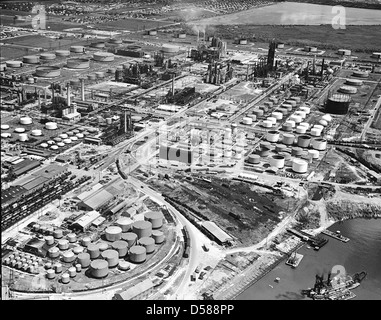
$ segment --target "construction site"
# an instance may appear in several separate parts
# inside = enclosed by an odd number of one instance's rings
[[[234,43],[200,28],[193,32],[162,27],[122,33],[117,26],[95,37],[93,30],[80,29],[84,37],[70,35],[70,30],[54,32],[60,47],[51,47],[52,31],[35,32],[21,26],[2,26],[3,40],[0,71],[1,97],[1,175],[2,285],[13,299],[46,298],[51,294],[58,299],[64,294],[95,299],[180,299],[233,298],[229,287],[238,285],[240,273],[250,269],[258,277],[301,244],[300,240],[287,232],[287,228],[314,230],[349,216],[348,211],[336,209],[344,202],[353,203],[353,216],[377,216],[381,210],[380,196],[381,176],[381,54],[376,52],[359,61],[350,50],[342,48],[335,55],[315,46],[293,47],[275,38],[262,45],[249,46],[246,38],[235,39]]]

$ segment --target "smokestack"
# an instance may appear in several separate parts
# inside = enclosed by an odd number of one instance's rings
[[[51,83],[52,93],[52,102],[54,102],[54,97],[55,97],[54,93],[55,93],[54,87],[54,83]]]
[[[69,108],[71,104],[70,95],[70,85],[68,81],[67,86],[67,104]]]
[[[124,116],[124,133],[127,133],[127,112],[125,109]]]
[[[82,78],[80,79],[81,83],[81,100],[84,101],[85,101],[85,92],[84,79]]]
[[[323,80],[323,76],[324,66],[325,61],[324,57],[322,61],[321,74],[321,80]]]

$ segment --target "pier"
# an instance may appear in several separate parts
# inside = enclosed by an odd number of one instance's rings
[[[287,231],[297,236],[302,240],[310,244],[315,250],[319,250],[322,247],[327,243],[328,243],[328,239],[320,238],[313,236],[303,231],[300,231],[290,228],[291,229],[287,229]]]
[[[326,230],[322,231],[322,234],[324,234],[333,238],[341,241],[347,243],[350,239],[341,235],[340,233],[335,233],[329,230]]]

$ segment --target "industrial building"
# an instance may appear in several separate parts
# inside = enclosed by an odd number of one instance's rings
[[[153,292],[154,286],[153,281],[152,283],[151,279],[146,279],[141,282],[140,282],[128,289],[117,293],[115,294],[113,299],[118,300],[143,300],[147,297]]]
[[[113,195],[107,191],[105,190],[99,190],[87,197],[81,202],[78,204],[78,208],[84,210],[90,211],[96,210],[104,206],[113,199]]]

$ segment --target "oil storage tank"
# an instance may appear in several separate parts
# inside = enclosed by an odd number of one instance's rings
[[[308,135],[301,135],[298,137],[297,144],[298,146],[302,148],[308,148],[311,142],[311,137]]]
[[[155,243],[156,244],[160,244],[164,242],[165,238],[164,233],[162,231],[158,230],[153,230],[152,233],[152,238],[154,239]]]
[[[162,227],[163,223],[164,216],[163,216],[162,212],[158,211],[149,211],[144,214],[144,219],[152,224],[152,229],[157,229]]]
[[[148,221],[137,221],[133,223],[132,230],[136,235],[137,233],[138,239],[139,239],[143,237],[147,237],[151,236],[152,232],[152,223]]]
[[[317,138],[312,141],[312,145],[313,149],[320,151],[322,151],[326,149],[327,145],[327,140],[322,138]]]
[[[266,140],[270,142],[277,142],[279,140],[280,134],[279,132],[274,130],[271,130],[267,132],[266,136]]]
[[[294,159],[292,163],[292,170],[297,173],[306,173],[308,168],[308,162],[304,160],[298,159]]]
[[[87,252],[90,256],[91,259],[96,259],[98,258],[100,254],[99,245],[97,244],[92,243],[87,246]]]
[[[90,264],[91,260],[90,255],[89,253],[80,253],[77,258],[77,262],[81,265],[82,268],[87,268]]]
[[[31,55],[27,56],[24,56],[23,58],[23,62],[29,64],[37,64],[41,61],[40,60],[39,56],[35,55]]]
[[[130,230],[133,223],[133,221],[129,218],[125,217],[121,217],[116,221],[116,225],[121,228],[123,233],[128,232]]]
[[[126,233],[122,233],[122,239],[128,243],[128,246],[129,248],[136,244],[138,235],[132,232],[128,232]]]
[[[12,68],[21,68],[23,66],[23,62],[22,61],[12,60],[11,61],[7,61],[5,62],[7,67]]]
[[[71,251],[65,251],[62,256],[63,261],[67,263],[69,263],[73,262],[76,258],[75,254]]]
[[[71,46],[70,48],[70,52],[77,53],[84,53],[85,51],[85,47],[81,46]]]
[[[119,240],[112,243],[112,248],[116,251],[118,252],[119,258],[125,257],[127,253],[128,249],[128,244],[127,242],[122,240]]]
[[[118,251],[109,249],[110,250],[106,250],[101,254],[102,258],[106,260],[109,268],[115,267],[118,265],[119,257]]]
[[[152,253],[155,249],[155,242],[153,238],[149,237],[143,237],[138,240],[138,244],[142,246],[146,249],[146,253]]]
[[[44,53],[40,54],[40,59],[43,60],[54,60],[56,57],[56,55],[52,53]]]
[[[269,164],[270,162],[271,167],[275,167],[279,169],[284,167],[285,163],[285,158],[281,155],[273,155],[270,159]]]
[[[132,247],[131,246],[129,253],[129,257],[131,262],[136,263],[141,263],[145,261],[146,259],[146,250],[144,246],[136,245]]]
[[[89,59],[81,58],[71,58],[67,60],[67,65],[66,63],[67,68],[74,69],[86,69],[90,67],[90,63]]]
[[[95,278],[103,278],[107,276],[109,272],[108,263],[106,260],[98,259],[93,261],[92,261],[90,265],[91,275]]]
[[[56,50],[55,53],[56,56],[59,57],[66,57],[70,56],[70,51],[66,50]]]
[[[348,111],[351,100],[351,96],[344,94],[339,94],[337,93],[332,95],[327,99],[325,108],[325,112],[335,114],[346,114]]]
[[[259,164],[260,162],[260,156],[256,154],[251,154],[248,158],[248,162],[251,164]]]
[[[114,61],[114,55],[113,53],[105,52],[100,51],[93,54],[93,58],[95,61],[104,62],[109,62]]]
[[[291,145],[293,144],[295,139],[295,135],[287,133],[284,133],[282,139],[282,143],[286,145]]]
[[[105,231],[105,236],[108,241],[116,241],[121,239],[122,230],[123,229],[117,226],[109,226]]]
[[[39,77],[49,78],[53,78],[58,77],[61,75],[61,70],[59,67],[55,66],[40,66],[36,68],[35,75]]]

